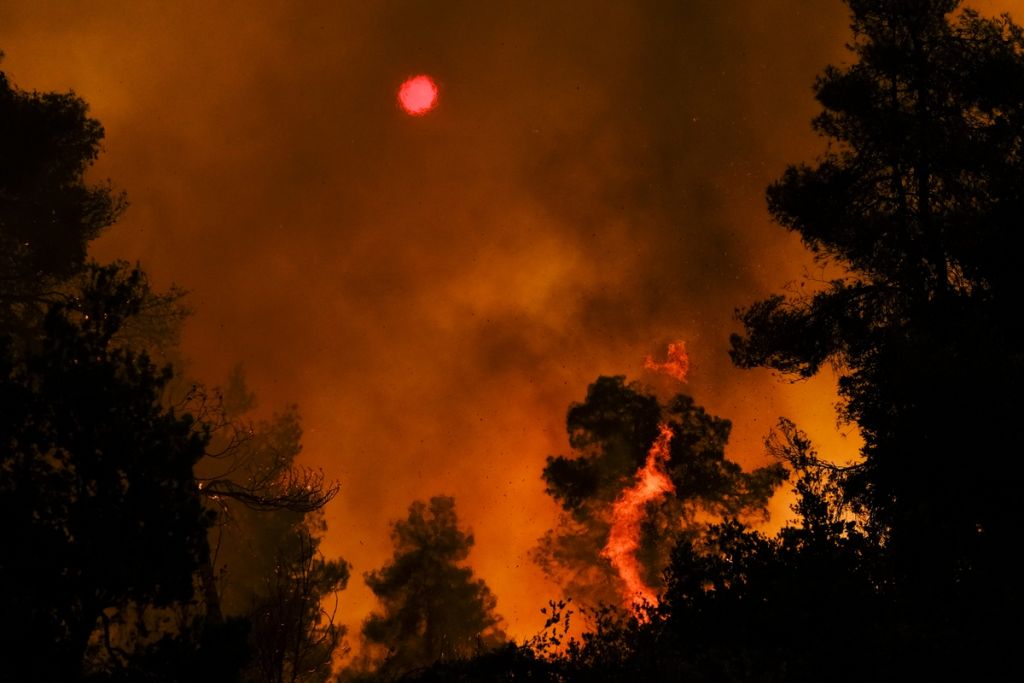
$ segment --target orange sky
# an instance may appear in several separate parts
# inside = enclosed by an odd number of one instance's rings
[[[677,2],[198,2],[31,2],[0,3],[0,44],[10,80],[25,89],[77,91],[108,130],[96,178],[110,178],[130,195],[131,209],[92,249],[97,259],[137,258],[161,287],[174,281],[193,291],[184,344],[194,373],[214,385],[241,361],[266,413],[297,402],[305,420],[304,459],[341,481],[341,494],[329,505],[327,551],[353,562],[355,580],[343,596],[343,619],[355,627],[374,605],[359,576],[389,558],[388,521],[402,515],[412,500],[440,493],[455,495],[461,518],[476,531],[472,565],[496,592],[511,635],[528,636],[544,623],[538,611],[559,589],[544,582],[526,554],[555,516],[539,476],[546,454],[567,452],[564,412],[599,374],[623,374],[662,386],[641,364],[675,338],[685,339],[693,362],[687,391],[712,411],[735,422],[730,456],[749,466],[764,462],[760,441],[781,414],[798,421],[830,455],[845,459],[857,444],[836,431],[830,378],[792,386],[762,371],[736,371],[726,357],[734,310],[784,286],[810,265],[797,241],[767,220],[763,189],[789,163],[812,159],[822,146],[810,131],[811,83],[824,64],[845,59],[846,11],[837,0],[681,0]],[[441,88],[439,107],[424,118],[402,115],[394,96],[405,77],[431,73]],[[974,6],[1016,9],[1018,2],[992,2]]]

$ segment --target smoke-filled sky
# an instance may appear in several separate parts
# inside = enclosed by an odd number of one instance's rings
[[[685,338],[693,361],[688,394],[735,425],[729,456],[748,466],[765,462],[760,441],[781,414],[796,419],[832,457],[850,458],[858,443],[836,430],[831,379],[791,386],[766,372],[731,368],[727,353],[734,311],[815,269],[796,239],[768,221],[763,190],[790,162],[809,161],[824,147],[810,130],[813,78],[827,63],[846,61],[847,9],[837,0],[755,0],[444,2],[45,2],[0,2],[0,44],[8,77],[22,89],[76,91],[107,128],[105,152],[93,175],[126,190],[132,207],[91,251],[96,258],[139,260],[160,287],[176,282],[193,292],[184,345],[192,373],[215,385],[241,362],[265,414],[297,402],[305,421],[304,460],[342,482],[340,496],[328,506],[327,552],[352,561],[355,577],[384,563],[391,553],[387,522],[403,515],[411,500],[453,494],[461,517],[476,533],[472,564],[497,595],[511,635],[528,636],[543,623],[537,610],[558,593],[531,563],[527,552],[556,516],[539,476],[547,454],[567,452],[564,412],[599,374],[625,374],[667,391],[669,381],[642,371],[643,358]],[[431,74],[440,85],[440,106],[422,118],[403,114],[394,97],[404,78]],[[342,619],[355,627],[374,605],[371,593],[356,579],[342,597]],[[1019,10],[1019,0],[974,2],[984,12]]]

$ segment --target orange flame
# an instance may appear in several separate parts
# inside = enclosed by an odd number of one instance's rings
[[[670,453],[669,445],[674,432],[664,423],[659,425],[660,434],[650,449],[645,463],[636,476],[636,483],[620,493],[613,505],[613,520],[607,543],[601,555],[609,560],[625,584],[625,596],[636,606],[645,601],[654,607],[658,604],[657,596],[652,588],[646,585],[640,575],[640,566],[635,554],[639,547],[640,526],[645,516],[645,504],[674,491],[674,486],[665,469]]]
[[[644,363],[644,368],[657,372],[662,372],[682,382],[686,382],[691,363],[683,340],[679,340],[668,345],[666,361],[660,363],[655,361],[651,356],[647,356]]]

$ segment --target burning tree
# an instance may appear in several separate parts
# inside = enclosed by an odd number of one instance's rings
[[[543,475],[547,489],[564,510],[557,527],[543,536],[533,556],[550,576],[561,583],[569,595],[593,604],[630,605],[639,601],[654,602],[672,547],[681,539],[699,534],[706,522],[724,517],[763,517],[769,496],[787,475],[780,463],[745,472],[723,454],[731,424],[726,420],[709,415],[688,396],[678,394],[666,404],[621,377],[600,377],[588,390],[585,402],[571,405],[566,422],[574,457],[549,456]]]

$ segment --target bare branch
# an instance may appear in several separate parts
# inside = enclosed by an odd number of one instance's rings
[[[323,507],[338,493],[340,486],[337,482],[326,482],[323,471],[309,468],[288,468],[276,480],[251,482],[245,485],[241,485],[229,479],[218,478],[201,483],[200,491],[205,496],[213,500],[224,498],[235,500],[254,510],[287,510],[304,513],[314,511]]]

